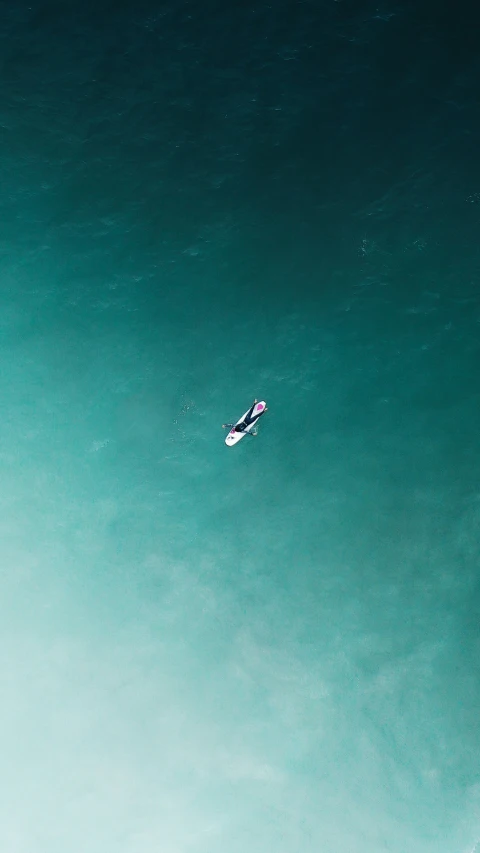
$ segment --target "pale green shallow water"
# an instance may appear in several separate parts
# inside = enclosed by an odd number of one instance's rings
[[[42,13],[16,7],[4,21],[4,80],[1,298],[2,412],[0,515],[0,754],[0,849],[8,853],[470,853],[480,833],[478,532],[480,522],[477,365],[479,312],[476,187],[467,85],[456,67],[425,108],[420,58],[416,78],[388,77],[389,97],[398,99],[386,127],[380,91],[386,77],[377,59],[400,44],[411,7],[392,9],[392,37],[368,5],[359,16],[306,6],[299,18],[282,5],[274,20],[264,6],[234,42],[237,25],[212,6],[204,19],[187,6],[117,13],[115,36],[107,29],[110,16],[44,6]],[[220,423],[238,417],[254,395],[269,402],[258,438],[227,450]],[[449,98],[464,98],[461,124],[449,122]],[[401,108],[412,123],[393,133]],[[232,38],[232,57],[215,46]],[[419,24],[418,58],[426,49]],[[363,54],[352,54],[355,33]],[[325,112],[314,123],[316,100]]]

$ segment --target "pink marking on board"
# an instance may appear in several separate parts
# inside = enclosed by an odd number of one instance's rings
[[[263,410],[263,404],[259,403],[256,407],[256,411],[259,412]]]

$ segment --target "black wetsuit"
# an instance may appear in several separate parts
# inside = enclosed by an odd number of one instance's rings
[[[243,420],[235,426],[235,432],[244,432],[249,425],[256,420],[256,418],[252,418],[252,414],[256,405],[256,401],[250,409]]]

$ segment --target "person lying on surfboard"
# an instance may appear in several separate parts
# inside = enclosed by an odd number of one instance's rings
[[[251,435],[255,435],[258,433],[251,431],[247,432],[247,427],[258,419],[259,415],[252,417],[253,412],[258,401],[255,399],[251,407],[244,417],[240,422],[236,424],[232,423],[227,423],[222,425],[223,428],[233,429],[237,432],[246,432]],[[264,411],[267,411],[267,407],[265,407]]]

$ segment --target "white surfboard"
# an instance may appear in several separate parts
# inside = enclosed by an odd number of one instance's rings
[[[256,403],[255,407],[252,413],[253,420],[243,432],[236,432],[233,427],[226,436],[225,442],[227,446],[232,446],[240,441],[244,437],[247,432],[251,432],[258,422],[259,419],[266,409],[266,404],[264,400]],[[250,410],[250,407],[236,423],[238,424],[243,421]]]

